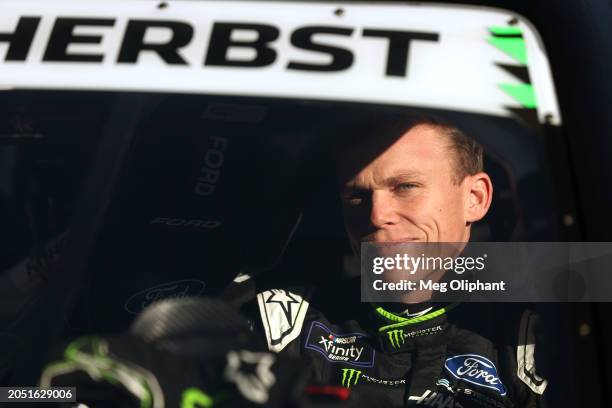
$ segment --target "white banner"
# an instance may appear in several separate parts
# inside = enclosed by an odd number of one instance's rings
[[[559,125],[561,121],[547,59],[537,34],[526,20],[508,11],[473,7],[390,4],[334,4],[309,2],[205,1],[166,1],[165,6],[155,1],[129,0],[0,0],[0,87],[4,89],[46,89],[169,92],[298,98],[379,103],[436,108],[508,116],[511,109],[537,110],[540,121]]]

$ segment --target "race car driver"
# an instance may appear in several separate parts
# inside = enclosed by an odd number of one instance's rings
[[[430,302],[377,304],[361,303],[359,282],[354,280],[331,287],[311,289],[268,289],[257,294],[257,306],[252,305],[251,314],[260,323],[255,326],[265,334],[269,349],[278,353],[302,357],[310,368],[313,381],[378,393],[382,406],[479,407],[542,407],[547,381],[536,373],[535,332],[537,316],[520,305],[463,303],[459,304]],[[484,218],[491,204],[493,187],[490,177],[483,171],[483,147],[454,127],[430,120],[385,124],[382,130],[366,118],[353,123],[348,131],[372,136],[361,143],[345,146],[337,162],[346,231],[354,251],[358,254],[361,242],[469,242],[472,224]],[[382,131],[399,136],[383,149],[375,145]]]

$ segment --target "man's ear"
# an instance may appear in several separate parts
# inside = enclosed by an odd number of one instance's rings
[[[493,186],[490,178],[484,171],[467,177],[464,181],[467,194],[467,199],[465,211],[465,215],[467,223],[472,223],[481,220],[487,213],[491,204],[493,192]]]

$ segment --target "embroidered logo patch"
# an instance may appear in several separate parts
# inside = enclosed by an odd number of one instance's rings
[[[375,350],[366,343],[359,340],[367,335],[360,333],[338,334],[334,333],[322,323],[315,321],[311,325],[309,330],[305,348],[319,352],[330,362],[339,362],[354,366],[363,367],[373,367],[375,356]]]
[[[496,390],[502,396],[506,395],[507,390],[500,380],[495,366],[492,361],[484,357],[473,354],[465,354],[451,357],[446,360],[445,364],[445,368],[456,378],[478,386]]]
[[[299,295],[282,289],[272,289],[258,294],[257,297],[260,313],[270,351],[279,352],[289,343],[299,337],[309,304],[308,302]]]

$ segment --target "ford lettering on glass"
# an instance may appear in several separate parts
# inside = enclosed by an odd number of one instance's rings
[[[126,311],[133,314],[138,314],[145,308],[154,303],[163,299],[180,298],[191,296],[197,296],[203,293],[206,285],[203,281],[192,279],[174,281],[165,283],[148,288],[133,295],[127,300],[124,306]]]
[[[484,357],[473,354],[465,354],[451,357],[446,360],[445,364],[445,368],[456,378],[478,386],[496,390],[502,396],[506,395],[506,389],[499,378],[496,368],[492,361]]]

